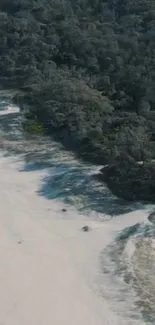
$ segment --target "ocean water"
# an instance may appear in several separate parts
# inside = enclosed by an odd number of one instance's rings
[[[91,218],[95,218],[103,222],[108,219],[115,218],[129,212],[135,211],[141,209],[153,211],[154,206],[144,206],[140,203],[129,203],[119,199],[113,195],[111,193],[104,184],[99,182],[95,179],[94,175],[101,166],[97,166],[79,161],[71,152],[65,151],[63,147],[48,137],[30,136],[23,132],[21,124],[22,118],[18,107],[12,105],[10,97],[4,95],[0,97],[0,147],[6,156],[14,154],[21,156],[24,162],[24,169],[27,173],[39,170],[46,170],[46,175],[43,179],[38,190],[38,195],[46,197],[47,200],[57,199],[63,201],[66,205],[71,205],[81,213],[86,215]],[[149,221],[144,224],[137,224],[127,228],[117,234],[115,239],[101,254],[100,259],[101,271],[109,286],[109,290],[103,294],[109,299],[117,301],[118,313],[127,313],[129,321],[125,324],[134,325],[136,320],[142,318],[147,324],[155,324],[155,227],[154,223]]]
[[[110,284],[110,286],[113,282],[113,287],[117,288],[117,293],[116,291],[112,293],[114,299],[119,301],[119,310],[122,305],[122,311],[130,316],[130,319],[135,320],[140,317],[148,324],[155,324],[155,228],[154,224],[148,222],[141,224],[136,224],[131,227],[126,228],[116,236],[115,241],[111,243],[101,255],[101,266],[102,270]],[[108,291],[107,295],[109,295]]]

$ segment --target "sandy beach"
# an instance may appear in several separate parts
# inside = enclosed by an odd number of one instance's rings
[[[0,209],[0,259],[1,263],[0,272],[0,325],[57,325],[61,324],[72,325],[113,325],[130,324],[114,311],[112,304],[99,294],[95,288],[95,279],[100,271],[99,258],[100,253],[114,237],[116,232],[124,227],[146,219],[146,213],[139,211],[104,222],[95,221],[79,214],[73,208],[69,208],[66,213],[62,213],[63,204],[56,200],[47,200],[37,194],[37,190],[45,171],[27,172],[22,171],[22,157],[3,157],[3,152],[0,157],[0,196],[1,200]],[[86,224],[91,227],[91,231],[86,233],[81,231],[81,227]]]

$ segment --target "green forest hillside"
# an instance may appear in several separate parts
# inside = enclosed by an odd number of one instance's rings
[[[33,121],[43,126],[48,133],[55,134],[69,148],[74,149],[82,158],[101,164],[110,164],[103,171],[99,178],[105,180],[114,193],[130,200],[136,200],[155,201],[155,169],[153,160],[155,159],[155,6],[155,0],[46,0],[0,0],[0,83],[2,88],[20,88],[25,92],[15,99],[24,109],[29,125]],[[141,165],[136,163],[142,161]]]

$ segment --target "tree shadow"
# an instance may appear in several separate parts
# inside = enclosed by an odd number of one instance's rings
[[[111,193],[105,185],[95,181],[93,175],[89,175],[86,171],[79,167],[69,168],[65,166],[60,166],[62,172],[50,169],[47,176],[42,181],[41,187],[38,193],[48,199],[58,199],[63,201],[69,204],[74,204],[80,212],[84,213],[86,212],[88,213],[93,211],[102,214],[107,214],[112,216],[127,213],[137,209],[139,209],[140,205],[127,202],[116,197]]]
[[[5,139],[9,141],[15,141],[20,139],[21,137],[20,124],[20,120],[19,113],[10,113],[12,114],[0,115],[0,134],[3,135],[3,134],[5,135]]]
[[[88,214],[94,212],[100,214],[107,214],[112,216],[127,213],[142,208],[141,203],[130,203],[120,199],[113,195],[104,184],[96,180],[93,175],[95,171],[95,166],[77,160],[73,154],[63,149],[61,145],[48,137],[38,137],[30,135],[24,135],[21,130],[20,115],[17,113],[0,116],[0,132],[5,135],[5,138],[11,143],[15,142],[16,146],[8,149],[8,155],[23,153],[24,167],[19,170],[20,171],[30,172],[40,170],[46,170],[47,174],[43,179],[39,189],[37,193],[47,199],[58,199],[68,204],[73,204],[82,213],[86,213]],[[18,143],[20,143],[20,149]]]

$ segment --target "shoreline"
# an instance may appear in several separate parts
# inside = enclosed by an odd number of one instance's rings
[[[80,325],[97,325],[104,324],[125,325],[127,320],[115,313],[115,308],[104,296],[100,297],[98,285],[95,281],[101,271],[99,257],[102,250],[113,240],[116,233],[125,227],[137,222],[142,222],[146,220],[146,212],[142,211],[133,212],[104,222],[96,221],[80,214],[72,207],[68,209],[66,215],[61,212],[63,204],[57,200],[48,200],[37,195],[37,190],[45,171],[25,172],[20,170],[23,163],[19,156],[4,157],[1,150],[0,163],[1,184],[0,188],[1,202],[0,228],[1,238],[0,256],[2,266],[0,271],[1,301],[0,308],[1,322],[10,325],[33,325],[52,324]],[[81,227],[86,224],[93,229],[87,233],[82,232]],[[143,324],[137,321],[132,324]]]
[[[28,134],[35,134],[46,135],[54,139],[58,143],[62,145],[64,149],[74,154],[81,162],[95,165],[98,172],[94,172],[94,176],[100,183],[104,183],[111,192],[120,199],[130,203],[141,202],[144,204],[154,204],[155,200],[154,194],[154,184],[149,180],[154,178],[155,174],[154,169],[154,159],[144,159],[144,161],[138,161],[133,157],[128,155],[118,159],[114,156],[106,154],[100,156],[99,152],[94,155],[96,148],[91,147],[90,144],[77,144],[73,136],[67,128],[63,127],[54,126],[52,118],[51,121],[43,120],[36,114],[35,119],[31,113],[31,106],[25,96],[30,94],[26,91],[22,93],[17,93],[12,99],[15,105],[19,106],[24,118],[24,127]],[[123,168],[124,173],[121,172]]]

